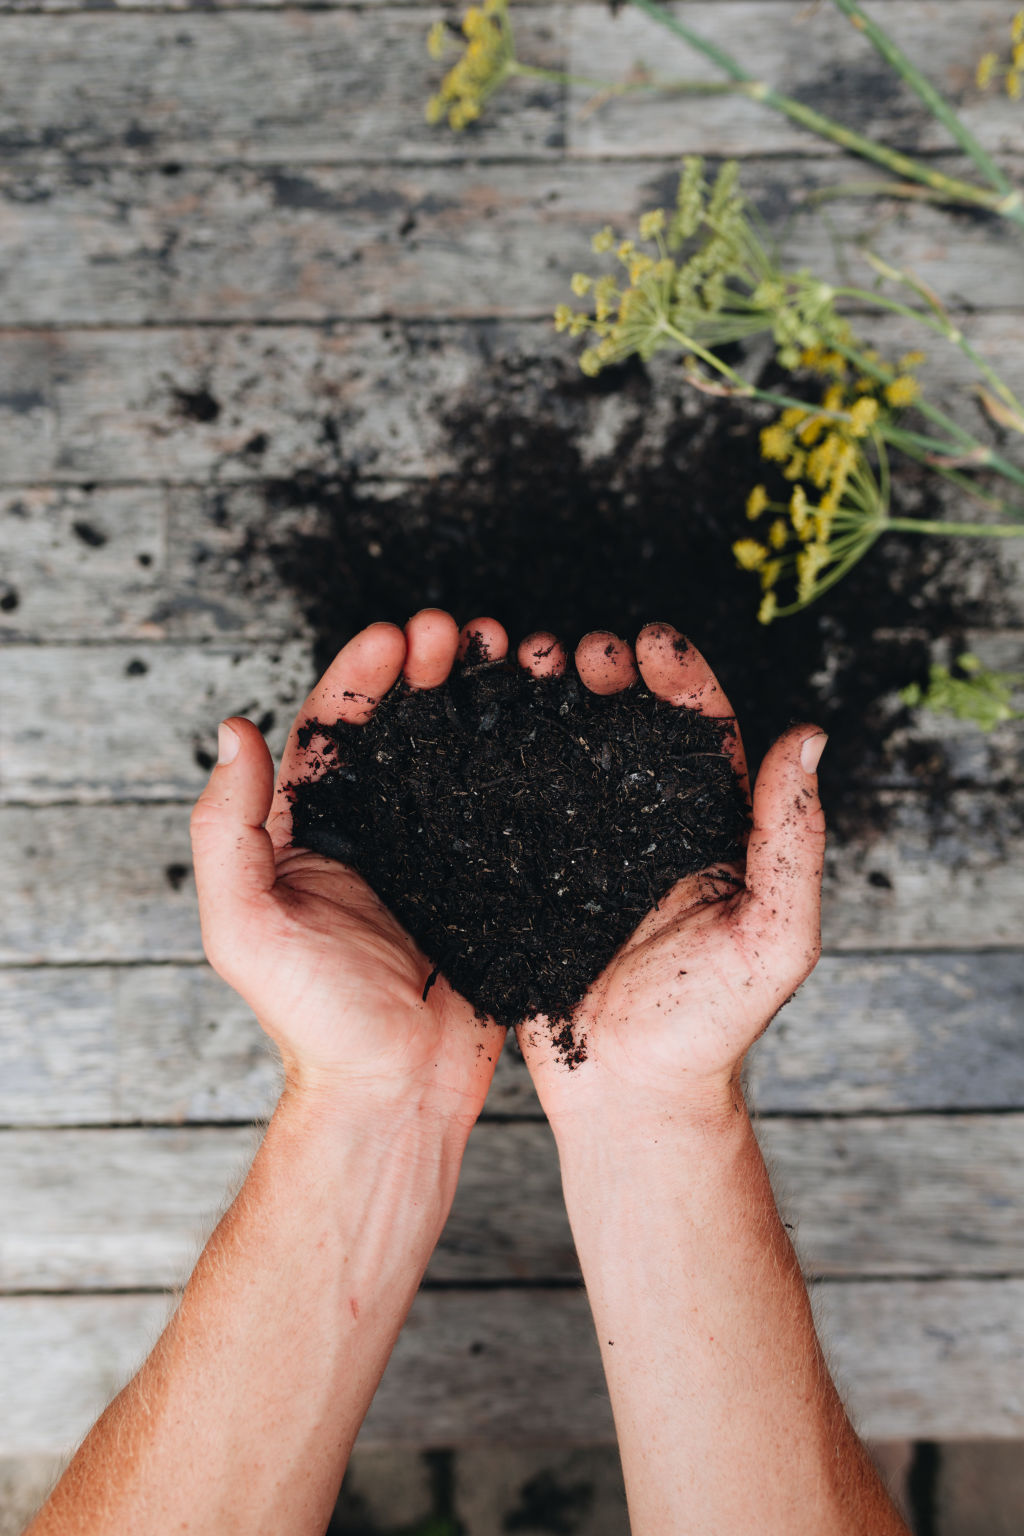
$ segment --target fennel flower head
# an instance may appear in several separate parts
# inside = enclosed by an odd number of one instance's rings
[[[510,74],[516,59],[507,0],[483,0],[482,5],[472,5],[464,15],[461,26],[465,47],[442,81],[437,94],[428,101],[426,109],[427,122],[434,125],[446,119],[451,129],[462,130],[479,117],[484,103]],[[428,51],[434,59],[442,59],[451,44],[457,45],[456,38],[443,21],[436,21],[428,33]]]

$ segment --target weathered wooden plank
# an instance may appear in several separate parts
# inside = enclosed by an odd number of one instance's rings
[[[110,644],[96,647],[9,645],[0,682],[0,755],[4,764],[0,800],[24,802],[185,799],[199,794],[216,759],[217,722],[232,713],[257,719],[275,756],[280,756],[297,707],[316,678],[306,643],[287,642],[274,650],[227,649],[201,646]]]
[[[217,720],[234,713],[259,721],[274,755],[279,755],[297,706],[315,679],[307,642],[287,642],[278,648],[253,651],[206,646],[115,644],[93,647],[8,644],[0,689],[0,801],[32,803],[194,799],[206,781],[214,757]],[[996,785],[1024,778],[1024,721],[1006,722],[991,733],[929,716],[900,730],[899,748],[915,747],[914,762],[928,749],[955,782]],[[969,636],[966,642],[983,662],[1024,674],[1024,632]],[[914,785],[914,778],[905,764],[886,773],[882,783]]]
[[[4,526],[5,549],[0,610],[0,636],[36,642],[96,640],[257,641],[263,646],[311,633],[294,592],[284,585],[272,545],[286,545],[293,536],[327,535],[328,518],[313,494],[284,498],[256,483],[225,487],[188,487],[52,486],[0,491],[0,521]],[[1020,669],[1014,633],[995,633],[1005,626],[1024,627],[1024,539],[1000,548],[1000,600],[989,630],[968,635],[988,664]],[[979,780],[1008,777],[1007,742],[1017,741],[1013,726],[988,737],[949,728],[941,722],[942,749],[958,756],[952,776]],[[359,487],[359,500],[386,528],[403,514],[421,487],[404,482],[367,482]],[[949,516],[963,513],[962,497],[951,487],[940,486]],[[921,719],[912,730],[935,737],[938,722]],[[633,414],[624,410],[618,424],[624,431]],[[950,660],[938,641],[935,659]],[[405,613],[380,614],[404,623]],[[366,534],[366,553],[377,548]]]
[[[879,142],[916,153],[948,147],[949,139],[928,111],[849,23],[834,8],[793,6],[784,14],[757,1],[721,7],[713,0],[674,6],[694,31],[723,47],[759,78]],[[667,92],[654,98],[632,94],[615,98],[596,111],[587,108],[594,92],[579,86],[572,93],[567,132],[570,151],[577,155],[684,154],[815,153],[821,141],[775,112],[737,96],[687,97]],[[986,146],[995,150],[1015,149],[1020,142],[1020,118],[1013,122],[1012,103],[995,92],[981,93],[973,81],[977,58],[988,49],[1007,52],[1008,12],[993,0],[964,0],[950,9],[920,0],[885,0],[885,29],[951,101],[962,119]],[[581,77],[621,79],[631,66],[642,65],[658,80],[723,80],[723,73],[641,12],[626,6],[611,20],[597,6],[572,9],[570,70]],[[850,161],[851,175],[870,174],[862,161]]]
[[[250,481],[268,476],[288,478],[303,470],[336,473],[340,459],[348,469],[385,478],[427,476],[459,471],[458,442],[446,424],[461,402],[480,403],[481,389],[508,390],[507,376],[493,380],[494,359],[523,365],[516,395],[520,409],[542,408],[557,425],[568,424],[584,442],[600,422],[607,442],[608,395],[597,389],[570,392],[552,387],[573,378],[578,348],[541,321],[426,324],[177,328],[0,332],[0,483]],[[1000,370],[1011,388],[1024,392],[1024,314],[999,311],[972,316],[966,327],[979,351]],[[936,345],[923,372],[930,399],[977,427],[973,371],[956,349]],[[888,354],[895,357],[922,340],[920,327],[889,317],[859,327]],[[704,402],[680,386],[673,360],[663,355],[651,366],[657,389],[673,407],[699,414]]]
[[[188,844],[188,805],[115,805],[0,808],[0,845],[6,849],[11,873],[0,892],[0,964],[198,960],[201,956]],[[1024,896],[1024,834],[1019,797],[998,792],[957,790],[937,806],[901,791],[883,791],[880,797],[891,823],[858,846],[835,846],[827,856],[823,923],[826,946],[833,951],[1019,947]]]
[[[279,508],[269,518],[264,488],[254,485],[217,489],[64,485],[0,492],[0,517],[5,539],[0,636],[34,641],[189,640],[257,640],[265,646],[309,631],[266,548],[269,532],[276,539],[312,526],[307,508]]]
[[[129,1122],[246,1121],[267,1116],[277,1099],[282,1081],[276,1053],[246,1004],[205,965],[0,969],[0,1123],[18,1125],[99,1125]]]
[[[257,1119],[269,1113],[280,1090],[280,1074],[273,1051],[245,1003],[205,966],[0,968],[0,1126],[209,1122]],[[1024,1104],[1024,1045],[1019,1024],[1024,1007],[1024,952],[994,952],[973,954],[827,955],[751,1052],[746,1076],[751,1100],[759,1114],[944,1110],[1006,1110]],[[508,1043],[500,1058],[484,1115],[540,1117],[539,1105],[519,1053]]]
[[[444,1446],[613,1443],[612,1424],[589,1307],[581,1291],[500,1290],[423,1292],[416,1299],[359,1440],[362,1446],[399,1444]],[[948,1280],[889,1282],[821,1282],[812,1289],[831,1362],[861,1432],[872,1439],[1024,1436],[1024,1281]],[[0,1351],[8,1366],[0,1383],[0,1455],[60,1454],[69,1451],[150,1348],[169,1312],[167,1299],[150,1295],[0,1298]]]
[[[1024,1115],[769,1119],[758,1128],[781,1207],[792,1224],[805,1273],[832,1277],[1020,1274],[1024,1268],[1020,1232],[1024,1217]],[[233,1195],[255,1151],[257,1134],[247,1129],[141,1129],[0,1131],[0,1291],[62,1291],[174,1287],[183,1282],[217,1217]],[[451,1216],[426,1273],[432,1282],[560,1282],[580,1277],[562,1198],[557,1156],[551,1132],[543,1122],[480,1121],[470,1139]]]
[[[534,80],[524,91],[499,93],[469,139],[424,124],[424,108],[444,69],[426,55],[427,16],[422,9],[379,6],[370,10],[207,12],[201,15],[105,13],[7,16],[2,23],[0,153],[5,159],[54,164],[71,155],[84,160],[214,164],[226,160],[253,160],[288,165],[303,161],[454,160],[470,154],[535,158],[556,155],[563,145],[564,93],[560,86]],[[545,67],[564,68],[568,39],[561,7],[526,8],[517,23],[524,53]]]
[[[187,320],[293,321],[392,316],[413,318],[545,316],[567,296],[572,271],[602,266],[590,252],[590,235],[606,223],[633,233],[637,215],[653,205],[674,203],[679,161],[602,164],[398,166],[379,171],[338,167],[186,167],[171,177],[152,167],[65,165],[0,173],[0,221],[8,260],[0,300],[7,324],[180,323]],[[1013,308],[1024,301],[1014,226],[1002,220],[968,223],[930,205],[897,200],[842,199],[817,213],[807,200],[842,178],[834,158],[779,160],[756,158],[744,162],[742,182],[790,268],[807,267],[826,282],[873,284],[875,276],[857,250],[864,243],[893,264],[910,268],[953,305],[966,302],[979,309]],[[953,175],[967,174],[963,161],[943,159],[940,165]]]

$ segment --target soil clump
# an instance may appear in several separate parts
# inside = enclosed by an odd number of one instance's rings
[[[309,720],[300,728],[300,744],[315,754],[310,776],[289,786],[295,843],[354,866],[454,987],[481,1013],[508,1027],[537,1013],[547,1015],[563,1058],[578,1062],[586,1051],[568,1023],[575,1004],[647,912],[684,876],[740,858],[748,820],[746,802],[722,742],[731,725],[656,699],[641,683],[611,697],[593,694],[572,674],[539,681],[508,661],[457,665],[444,686],[420,691],[398,683],[364,726]]]

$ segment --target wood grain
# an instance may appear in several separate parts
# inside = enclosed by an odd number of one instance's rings
[[[480,405],[481,394],[501,394],[526,413],[544,408],[555,424],[609,448],[630,419],[600,391],[566,391],[564,383],[577,380],[577,346],[554,334],[549,322],[453,322],[383,326],[367,322],[331,326],[177,327],[117,330],[0,331],[0,429],[5,443],[0,483],[19,485],[75,482],[156,483],[207,480],[225,483],[339,471],[337,440],[348,473],[392,479],[456,473],[461,445],[450,424],[460,405]],[[1024,391],[1024,313],[999,311],[974,315],[967,324],[971,339],[1014,389]],[[957,349],[932,348],[922,378],[934,402],[975,428],[974,372]],[[680,383],[672,359],[662,353],[650,367],[662,411],[701,415],[705,401]],[[864,335],[893,357],[922,342],[918,325],[887,320],[863,326]]]
[[[0,806],[0,841],[7,851],[12,875],[0,891],[0,964],[199,960],[201,955],[190,863],[187,805],[101,805]],[[827,854],[823,921],[826,946],[833,951],[1019,947],[1024,894],[1024,822],[1018,794],[958,789],[933,807],[917,794],[883,790],[878,798],[892,822],[865,844],[836,847]]]
[[[604,164],[395,166],[382,170],[370,195],[366,171],[360,167],[188,166],[169,176],[156,167],[72,165],[0,172],[0,205],[8,270],[2,296],[5,323],[47,326],[240,321],[285,322],[387,317],[547,317],[568,294],[571,273],[614,266],[593,256],[589,237],[606,223],[633,235],[638,214],[655,205],[673,206],[680,167],[677,159]],[[834,158],[754,159],[743,161],[742,184],[787,269],[810,268],[822,281],[872,288],[875,276],[860,251],[865,245],[894,265],[911,269],[950,303],[987,310],[1013,308],[1022,300],[1015,227],[999,218],[968,227],[934,206],[901,200],[845,198],[816,208],[813,200],[842,178]],[[936,166],[958,177],[970,171],[962,160],[943,158]]]
[[[0,153],[6,161],[54,165],[69,156],[91,161],[194,163],[253,160],[290,166],[300,162],[458,160],[467,155],[467,142],[446,128],[427,128],[424,107],[444,72],[425,52],[429,12],[378,5],[369,10],[210,11],[188,17],[155,11],[8,16],[3,19],[0,74],[4,111],[0,123]],[[532,159],[555,156],[564,143],[564,91],[546,82],[531,82],[525,90],[500,92],[471,137],[472,153],[507,158],[511,142],[517,155]],[[546,67],[564,68],[568,41],[561,7],[526,8],[518,25],[523,55]]]
[[[268,1115],[280,1090],[280,1074],[272,1048],[245,1004],[205,965],[0,968],[0,1126],[38,1126],[247,1121]],[[1024,952],[992,951],[960,954],[827,955],[748,1057],[747,1080],[751,1100],[759,1114],[1009,1110],[1024,1103],[1024,1047],[1019,1024],[1024,1005]],[[499,1061],[484,1115],[540,1117],[540,1109],[519,1053],[509,1043]]]
[[[360,1444],[458,1447],[499,1443],[530,1445],[613,1443],[611,1417],[586,1297],[576,1290],[500,1290],[419,1293],[362,1431]],[[1024,1432],[1024,1281],[945,1280],[941,1281],[821,1282],[811,1289],[831,1360],[862,1435],[877,1439],[1023,1436]],[[12,1456],[68,1452],[150,1348],[169,1313],[165,1297],[122,1295],[0,1298],[0,1352],[8,1365],[0,1384],[0,1453]]]
[[[948,147],[949,138],[918,99],[857,31],[832,7],[771,9],[758,0],[721,7],[716,0],[690,0],[675,8],[693,30],[735,56],[753,75],[876,141],[916,154]],[[666,91],[654,99],[634,94],[614,98],[598,111],[586,110],[592,91],[580,86],[571,92],[567,139],[573,154],[615,156],[695,153],[730,155],[817,153],[822,141],[780,114],[736,96],[690,97]],[[949,9],[919,0],[886,0],[883,23],[889,35],[927,74],[986,148],[1004,152],[1020,146],[1021,122],[998,92],[981,93],[974,84],[975,63],[984,50],[1007,51],[1007,13],[993,0],[964,0]],[[581,76],[619,79],[632,65],[643,65],[656,80],[721,80],[723,73],[643,13],[627,5],[611,21],[597,5],[572,9],[570,71]],[[876,176],[873,165],[850,157],[844,164],[850,179]]]
[[[1024,1219],[1024,1116],[946,1116],[768,1119],[758,1129],[781,1208],[792,1225],[805,1273],[842,1278],[1023,1274],[1024,1262],[1019,1235]],[[255,1150],[257,1135],[248,1129],[129,1129],[0,1131],[0,1292],[170,1288],[183,1283],[221,1211],[235,1194]],[[470,1139],[450,1220],[427,1270],[427,1280],[448,1284],[563,1282],[580,1278],[562,1198],[556,1150],[546,1123],[480,1122]]]

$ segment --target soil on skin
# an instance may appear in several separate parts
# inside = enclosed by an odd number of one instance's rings
[[[316,754],[310,777],[291,786],[294,842],[356,867],[435,965],[480,1014],[508,1027],[539,1013],[547,1016],[564,1059],[578,1063],[587,1046],[569,1023],[573,1008],[625,939],[679,878],[741,857],[747,807],[722,741],[730,726],[658,700],[640,686],[610,697],[593,694],[572,675],[537,681],[512,662],[476,663],[469,659],[439,688],[418,691],[399,685],[388,694],[366,726],[306,721],[299,742]]]

